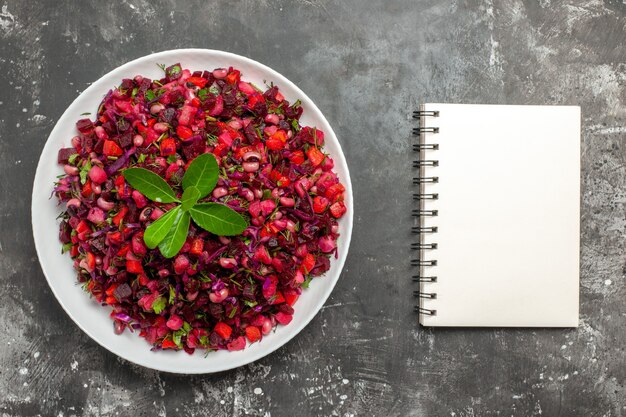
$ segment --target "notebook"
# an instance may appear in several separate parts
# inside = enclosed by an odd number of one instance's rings
[[[418,156],[414,163],[415,178],[414,233],[418,235],[412,248],[416,254],[411,262],[416,271],[413,279],[419,283],[417,311],[423,326],[574,327],[578,326],[579,298],[580,165],[580,108],[575,106],[535,106],[440,104],[422,104],[413,116],[420,121],[414,131],[420,140],[413,145]]]

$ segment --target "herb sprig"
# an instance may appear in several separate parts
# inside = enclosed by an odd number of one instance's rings
[[[199,156],[192,161],[184,175],[182,181],[183,194],[179,200],[174,191],[164,179],[152,171],[136,167],[127,169],[122,173],[127,182],[147,198],[158,203],[180,203],[169,211],[145,229],[144,241],[151,250],[158,247],[164,257],[171,258],[179,252],[186,240],[191,218],[200,227],[214,234],[224,236],[231,236],[241,234],[247,227],[247,222],[241,215],[229,207],[219,203],[197,203],[200,199],[208,195],[216,186],[219,174],[219,167],[213,154],[208,153]]]

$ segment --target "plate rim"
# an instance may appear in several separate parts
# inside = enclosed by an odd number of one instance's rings
[[[57,120],[46,140],[38,160],[34,178],[31,199],[31,222],[33,237],[39,265],[56,300],[75,325],[100,346],[117,356],[127,361],[143,367],[163,372],[185,375],[217,373],[237,368],[256,361],[274,352],[292,340],[317,316],[328,299],[341,275],[349,252],[353,228],[354,212],[352,185],[348,165],[341,144],[327,119],[311,98],[294,83],[277,71],[253,59],[227,51],[201,48],[182,48],[160,51],[136,58],[110,70],[101,76],[78,95],[67,107]],[[237,361],[225,361],[224,365],[214,367],[210,370],[204,369],[191,369],[179,370],[169,366],[159,366],[154,360],[143,362],[131,359],[109,346],[87,327],[82,325],[75,317],[76,312],[72,312],[64,302],[51,282],[51,273],[43,260],[45,255],[39,241],[42,237],[38,231],[39,222],[36,216],[38,210],[35,206],[40,193],[44,191],[42,181],[44,156],[53,144],[52,138],[58,135],[57,131],[61,130],[61,121],[72,117],[68,112],[79,99],[85,95],[94,94],[101,86],[106,78],[122,74],[135,65],[150,60],[158,61],[159,57],[172,55],[170,54],[210,54],[221,58],[238,60],[259,68],[282,84],[289,85],[300,97],[305,98],[310,102],[308,111],[314,111],[317,115],[329,128],[328,133],[338,150],[337,155],[333,155],[334,159],[339,159],[345,168],[345,173],[342,173],[342,182],[346,187],[347,218],[341,219],[347,221],[347,231],[342,236],[342,244],[345,248],[345,254],[334,260],[337,264],[337,274],[328,285],[322,296],[315,302],[312,313],[287,335],[267,349],[254,352]],[[146,352],[151,353],[150,346],[146,341]]]

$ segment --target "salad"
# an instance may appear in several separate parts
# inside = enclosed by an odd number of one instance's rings
[[[55,185],[54,194],[66,207],[61,216],[59,236],[63,249],[73,260],[79,283],[97,302],[110,307],[114,330],[118,335],[127,330],[137,333],[156,349],[186,350],[240,350],[270,334],[276,326],[290,324],[298,298],[313,278],[324,274],[329,269],[331,256],[337,256],[338,220],[345,214],[344,187],[333,170],[333,160],[323,152],[324,133],[315,127],[301,126],[299,121],[303,111],[299,101],[289,103],[274,84],[262,89],[241,79],[241,72],[232,67],[193,72],[176,64],[164,68],[164,77],[155,81],[139,75],[124,81],[104,97],[94,119],[84,118],[76,123],[78,134],[71,139],[72,147],[60,149],[57,157],[64,170]]]

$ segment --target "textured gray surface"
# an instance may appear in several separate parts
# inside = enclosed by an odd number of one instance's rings
[[[122,2],[2,0],[0,20],[0,276],[3,293],[0,308],[0,414],[14,416],[212,415],[307,416],[440,416],[626,416],[626,321],[625,317],[626,151],[626,4],[618,0],[520,0],[371,2],[311,0],[289,1],[174,2],[131,0]],[[30,232],[29,194],[38,156],[54,123],[79,92],[110,69],[149,52],[182,47],[203,47],[227,50],[254,58],[280,71],[306,91],[328,117],[343,146],[353,175],[356,209],[353,243],[344,273],[324,309],[298,337],[277,352],[249,366],[216,375],[187,377],[155,372],[131,365],[102,349],[71,322],[51,295],[38,265]],[[410,110],[421,101],[557,104],[581,104],[583,116],[581,327],[574,330],[424,330],[416,326],[408,267],[410,167]]]

